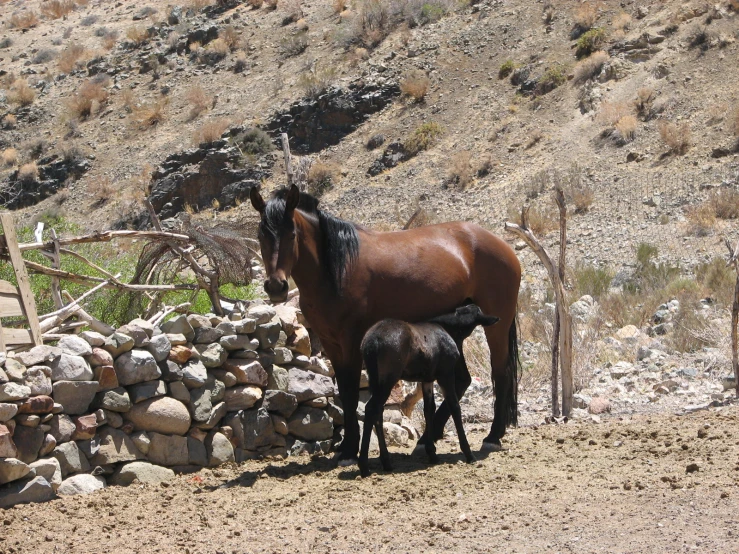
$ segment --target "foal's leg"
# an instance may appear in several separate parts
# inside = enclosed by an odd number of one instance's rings
[[[426,427],[425,434],[428,436],[433,436],[434,415],[436,407],[435,405],[433,389],[433,382],[422,384],[424,408],[424,415]],[[425,443],[425,449],[431,463],[435,464],[438,463],[438,458],[434,441],[428,439]]]
[[[460,348],[460,355],[454,373],[454,389],[456,393],[456,398],[461,399],[472,381],[464,356]],[[448,397],[446,395],[444,400],[437,410],[434,419],[434,426],[433,424],[434,433],[432,440],[437,441],[443,438],[444,430],[446,424],[451,414]]]
[[[445,400],[448,404],[457,432],[461,450],[465,455],[467,462],[471,463],[476,460],[471,450],[465,434],[459,402],[454,389],[454,380],[452,374],[447,376],[443,376],[438,379],[440,387],[444,393]]]
[[[362,477],[367,477],[370,473],[368,465],[368,459],[369,445],[371,437],[373,425],[382,417],[382,408],[384,401],[382,404],[374,390],[372,396],[367,403],[365,407],[365,415],[361,446],[358,463]],[[383,440],[380,447],[382,452],[382,448]]]

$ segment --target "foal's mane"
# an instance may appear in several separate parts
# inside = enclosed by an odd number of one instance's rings
[[[337,218],[318,208],[318,199],[307,193],[301,191],[297,209],[306,214],[313,216],[318,220],[321,237],[319,245],[329,281],[333,289],[337,294],[341,293],[344,278],[359,254],[359,239],[356,224]],[[285,222],[286,197],[289,190],[286,186],[275,190],[266,204],[263,216],[260,225],[260,231],[277,239]]]

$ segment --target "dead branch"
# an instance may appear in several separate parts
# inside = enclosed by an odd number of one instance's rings
[[[180,243],[188,243],[192,241],[189,236],[180,234],[160,231],[143,231],[122,230],[118,231],[106,231],[82,236],[58,239],[59,245],[64,246],[75,244],[99,242],[108,242],[114,239],[145,239],[155,241],[172,241]],[[19,249],[22,251],[42,249],[48,251],[52,251],[54,247],[54,241],[39,242],[19,244]],[[0,243],[0,247],[4,247],[4,243]]]
[[[91,329],[104,335],[105,336],[109,336],[115,332],[115,328],[93,317],[82,308],[80,306],[75,315],[89,324]],[[66,291],[62,291],[62,295],[70,301],[74,301],[73,297]]]
[[[167,308],[154,316],[148,321],[153,325],[159,325],[167,315],[176,312],[180,313],[186,311],[190,307],[191,303],[189,302],[185,302],[173,307]]]
[[[733,265],[736,275],[734,294],[732,306],[731,340],[732,346],[732,364],[735,380],[735,395],[739,397],[739,301],[739,241],[734,249],[731,244],[728,238],[725,238],[725,244],[729,252],[729,259],[726,266]]]

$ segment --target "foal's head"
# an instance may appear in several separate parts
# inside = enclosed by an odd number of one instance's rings
[[[315,201],[309,196],[300,194],[298,187],[294,185],[288,189],[281,190],[265,203],[256,187],[251,189],[250,196],[252,205],[261,215],[258,235],[267,278],[263,287],[273,302],[282,302],[286,300],[288,292],[288,280],[298,256],[297,228],[295,222],[295,211],[300,202]]]
[[[498,317],[483,314],[479,306],[472,304],[467,304],[457,308],[454,313],[448,314],[434,318],[429,321],[441,325],[456,341],[463,340],[469,336],[478,325],[487,326],[493,325],[499,321]]]

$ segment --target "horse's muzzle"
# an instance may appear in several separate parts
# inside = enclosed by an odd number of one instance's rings
[[[288,290],[289,286],[287,280],[283,279],[272,278],[265,281],[264,286],[265,291],[268,295],[271,301],[276,302],[284,302],[287,298]]]

